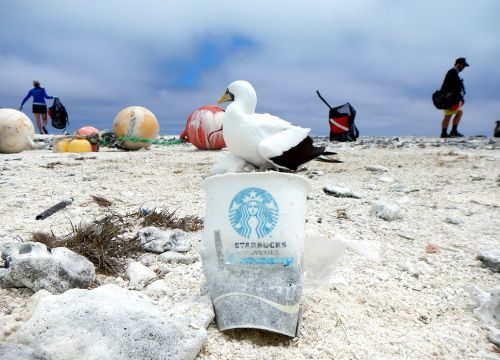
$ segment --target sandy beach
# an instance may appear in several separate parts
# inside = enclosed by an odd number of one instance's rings
[[[326,144],[343,163],[312,162],[296,174],[307,179],[312,188],[307,200],[306,235],[330,239],[336,236],[372,244],[381,250],[372,257],[350,251],[346,253],[326,286],[305,289],[302,296],[303,317],[298,337],[292,338],[256,330],[219,331],[214,320],[209,326],[207,339],[197,359],[499,359],[494,344],[488,340],[489,331],[474,314],[476,304],[470,294],[472,287],[487,292],[499,285],[499,274],[484,266],[476,257],[481,251],[499,250],[500,206],[500,141],[484,137],[457,139],[402,137],[361,137],[356,143],[330,143],[324,138],[317,138],[315,142]],[[127,151],[105,148],[93,153],[54,153],[48,149],[31,150],[15,154],[0,154],[0,250],[8,243],[30,240],[33,232],[52,232],[56,235],[67,234],[73,224],[88,223],[111,212],[126,214],[142,208],[175,210],[177,216],[205,216],[205,195],[201,185],[213,164],[228,155],[228,151],[200,151],[190,144],[154,146],[147,150]],[[163,275],[170,282],[170,292],[163,298],[154,298],[159,307],[166,307],[190,295],[198,293],[205,281],[201,261],[190,264],[169,264]],[[25,309],[33,292],[28,289],[0,289],[0,342],[6,342],[27,319]],[[402,217],[389,221],[373,215],[372,208],[377,203],[397,204]],[[72,204],[44,220],[34,220],[37,214],[67,197],[75,198]],[[322,190],[330,186],[344,187],[357,194],[360,198],[336,197]],[[113,283],[127,289],[128,281],[124,275],[117,277],[98,275],[99,284]],[[113,203],[109,208],[100,207],[92,198],[92,194],[100,196]],[[200,230],[189,254],[196,255],[202,238]],[[35,135],[39,145],[50,141],[51,136]],[[426,252],[427,244],[436,244],[437,252]]]

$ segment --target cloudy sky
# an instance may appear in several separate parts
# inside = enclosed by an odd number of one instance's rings
[[[356,123],[362,135],[438,135],[442,113],[432,107],[430,96],[441,85],[444,75],[458,57],[466,57],[471,66],[462,72],[467,92],[461,131],[467,135],[491,135],[494,121],[500,119],[500,0],[429,0],[409,1],[393,0],[313,1],[270,0],[150,1],[55,1],[2,0],[0,30],[0,108],[18,108],[34,79],[38,79],[49,95],[58,96],[69,111],[71,131],[85,124],[109,130],[117,113],[125,107],[137,104],[148,108],[158,117],[161,134],[180,134],[190,113],[200,106],[214,103],[232,80],[246,80],[254,84],[258,97],[257,112],[269,112],[296,124],[311,128],[314,135],[328,135],[327,108],[315,94],[318,89],[332,106],[350,102],[357,111]],[[30,100],[23,110],[32,118]]]

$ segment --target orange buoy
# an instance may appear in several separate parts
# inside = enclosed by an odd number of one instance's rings
[[[98,129],[95,128],[91,126],[84,126],[75,132],[75,137],[80,138],[88,139],[93,136],[98,134],[99,133]],[[92,151],[97,152],[99,149],[99,144],[96,142],[91,141]]]
[[[186,138],[186,141],[191,143],[199,149],[214,150],[219,150],[226,147],[222,133],[222,129],[224,110],[217,106],[211,105],[207,105],[199,108],[190,114],[187,120],[185,130],[180,136],[180,138]]]
[[[159,132],[159,124],[154,114],[149,110],[140,106],[132,106],[124,109],[119,112],[116,117],[113,124],[113,132],[116,137],[139,138],[156,140]],[[136,150],[149,147],[152,143],[144,142],[123,141],[125,142],[121,145],[129,150]]]
[[[84,138],[91,135],[98,134],[99,130],[91,126],[84,126],[75,132],[75,135],[78,137],[82,137]]]

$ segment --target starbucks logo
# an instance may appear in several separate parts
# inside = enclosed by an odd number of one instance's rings
[[[278,206],[272,195],[266,191],[260,188],[251,187],[241,191],[232,199],[229,209],[229,216],[230,222],[234,230],[240,235],[246,238],[254,237],[261,238],[270,234],[276,225],[279,215]]]

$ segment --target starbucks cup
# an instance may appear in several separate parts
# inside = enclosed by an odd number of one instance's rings
[[[223,330],[235,328],[257,328],[295,337],[301,314],[300,309],[303,276],[302,271],[302,263],[305,232],[305,214],[307,194],[310,190],[310,184],[303,178],[296,175],[274,172],[231,174],[217,175],[209,178],[202,183],[206,193],[206,213],[201,255],[212,301],[214,305],[218,329]]]

